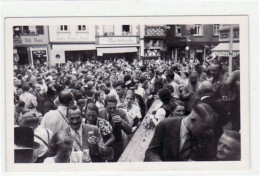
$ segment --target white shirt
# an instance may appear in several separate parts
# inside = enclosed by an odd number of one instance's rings
[[[51,138],[53,134],[52,133],[49,129],[45,129],[40,126],[39,126],[34,130],[34,134],[38,136],[44,140],[47,144],[49,143]],[[38,148],[34,150],[36,154],[36,156],[40,157],[44,155],[48,151],[48,147],[44,144],[44,142],[36,137],[34,137],[34,141],[40,144],[39,148]],[[49,134],[49,138],[48,139],[48,134],[46,130],[48,130]]]
[[[52,110],[46,113],[43,118],[40,125],[44,128],[47,128],[51,130],[53,134],[54,134],[59,131],[63,129],[68,128],[69,126],[65,119],[66,119],[67,113],[67,107],[59,105],[57,110]]]
[[[179,146],[179,150],[180,152],[187,138],[188,132],[188,131],[184,124],[184,120],[183,118],[181,123],[180,130],[180,141]]]
[[[83,155],[83,152],[81,151],[72,151],[71,155],[70,156],[70,163],[83,163],[83,157],[82,159]],[[55,163],[54,157],[49,157],[45,159],[44,162],[45,163]]]
[[[206,98],[211,97],[209,96],[203,96],[202,98],[201,96],[201,101]]]
[[[174,98],[177,98],[178,99],[180,94],[179,87],[179,85],[174,81],[173,81],[168,85],[171,85],[174,89],[174,93],[173,91]]]
[[[37,104],[37,100],[36,96],[35,96],[32,94],[28,92],[24,92],[24,93],[20,95],[19,99],[24,102],[25,102],[25,108],[26,108],[30,107],[31,103],[34,107],[36,107],[38,103]]]
[[[70,132],[73,137],[75,137],[76,140],[77,138],[78,142],[80,142],[81,147],[82,145],[82,124],[79,129],[77,131],[78,134],[76,134],[75,130],[73,130],[70,126]],[[74,141],[75,145],[77,145],[76,141]],[[78,140],[78,135],[79,135],[79,139],[81,140]]]

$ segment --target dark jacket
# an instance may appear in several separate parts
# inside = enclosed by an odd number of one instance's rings
[[[178,161],[179,159],[179,153],[180,133],[180,129],[182,118],[183,117],[179,117],[177,118],[168,118],[161,121],[156,127],[154,135],[148,148],[146,151],[144,161]]]

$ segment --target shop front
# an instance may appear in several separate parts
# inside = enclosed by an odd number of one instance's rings
[[[94,44],[55,44],[51,45],[51,55],[50,53],[51,61],[50,59],[51,65],[54,65],[58,63],[64,63],[68,61],[73,61],[71,62],[77,61],[86,62],[84,61],[95,59],[96,57],[96,48]]]
[[[96,43],[97,51],[97,59],[100,60],[111,60],[124,59],[129,62],[133,62],[135,58],[136,59],[139,59],[140,47],[139,41],[139,37],[135,36],[101,36],[97,37],[97,45]]]
[[[49,44],[48,35],[48,31],[46,26],[37,26],[35,27],[35,32],[32,33],[33,29],[32,27],[28,28],[30,32],[24,33],[23,34],[23,29],[27,29],[26,27],[27,26],[16,26],[18,27],[14,27],[13,46],[13,59],[15,64],[22,65],[29,64],[33,65],[42,64],[45,62],[48,62],[48,42]],[[37,30],[38,28],[42,30]]]

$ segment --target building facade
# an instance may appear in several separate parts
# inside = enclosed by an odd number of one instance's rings
[[[14,63],[19,64],[29,64],[34,65],[38,63],[42,63],[50,61],[49,60],[48,54],[49,37],[48,30],[48,26],[14,26],[13,29],[13,45]]]
[[[191,25],[169,25],[170,29],[167,32],[166,39],[167,37],[166,44],[169,49],[168,48],[167,58],[178,60],[177,59],[187,58],[192,59],[198,59],[202,63],[206,56],[210,54],[210,50],[219,44],[219,29],[220,25],[218,24],[212,24],[208,25],[202,24],[193,24]]]
[[[95,35],[95,26],[93,25],[80,24],[78,25],[57,25],[49,26],[50,49],[50,61],[51,65],[54,65],[58,63],[64,63],[68,61],[81,61],[83,62],[89,59],[94,59],[96,58]]]
[[[230,24],[222,24],[224,25],[220,25],[219,32],[220,33],[219,38],[219,45],[212,49],[212,53],[220,57],[229,57],[230,53],[232,56],[232,57],[236,57],[239,56],[240,51],[239,40],[239,25],[233,24],[232,23],[232,27]],[[232,39],[232,45],[230,42],[231,35],[230,37],[231,29],[233,34]],[[232,50],[232,53],[229,52]]]
[[[119,58],[125,59],[131,62],[132,61],[139,58],[141,50],[140,45],[140,25],[96,25],[96,41],[97,55],[97,59],[101,60],[112,59],[121,59]]]
[[[157,59],[163,59],[165,58],[165,54],[167,50],[167,48],[165,44],[166,35],[166,31],[167,27],[164,25],[146,25],[142,27],[143,32],[141,36],[140,36],[142,40],[141,41],[143,51],[141,54],[141,55],[144,60]]]

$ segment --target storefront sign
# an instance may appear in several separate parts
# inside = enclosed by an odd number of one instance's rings
[[[197,49],[196,52],[198,53],[202,53],[204,51],[201,49]]]
[[[99,43],[97,44],[136,44],[140,41],[138,41],[138,37],[99,37]]]
[[[18,38],[14,38],[14,44],[17,45],[25,45],[40,44],[48,44],[48,37],[44,35],[41,35],[37,36],[20,36],[18,41]]]

